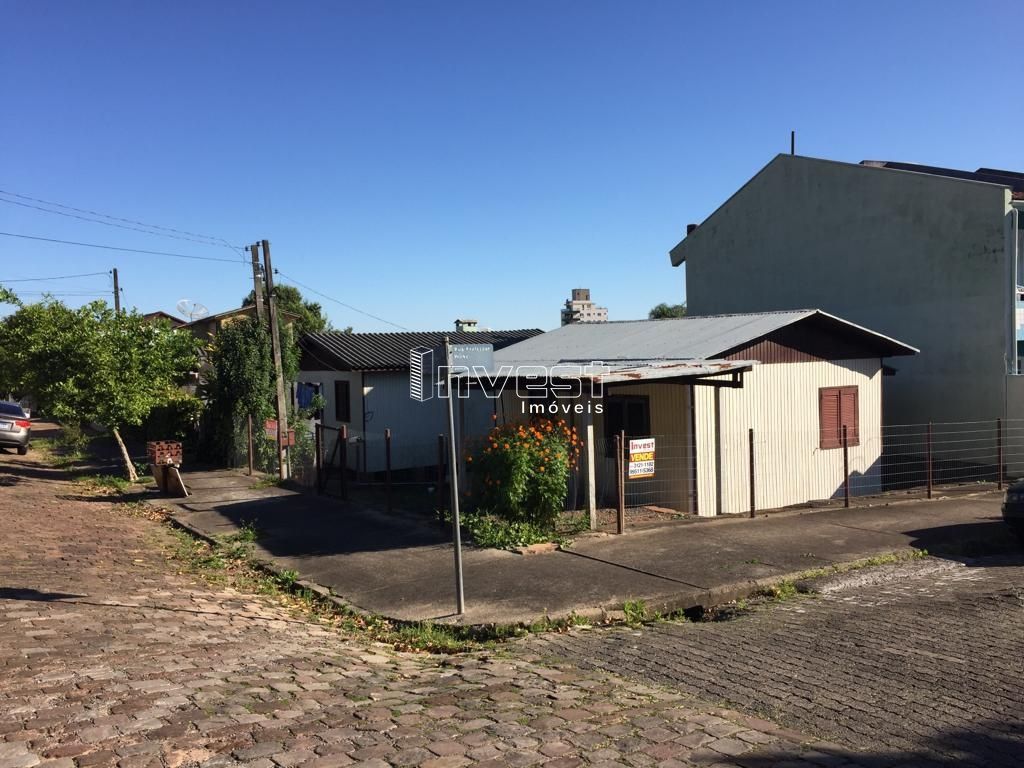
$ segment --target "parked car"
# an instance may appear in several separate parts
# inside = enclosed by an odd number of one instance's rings
[[[1010,485],[1007,489],[1002,507],[1002,515],[1005,522],[1024,544],[1024,479]]]
[[[25,455],[29,447],[31,428],[30,418],[19,404],[10,402],[0,402],[0,446],[7,447],[15,447],[20,455]]]

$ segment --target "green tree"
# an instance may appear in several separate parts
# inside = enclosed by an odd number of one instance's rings
[[[275,289],[276,301],[279,311],[292,313],[296,316],[295,327],[297,335],[309,332],[320,332],[332,330],[331,324],[324,314],[320,303],[305,300],[298,288],[288,285],[276,285]],[[243,300],[242,306],[252,306],[255,302],[255,291],[251,290]]]
[[[32,396],[38,407],[60,421],[77,423],[96,422],[109,429],[119,447],[127,476],[133,481],[138,477],[121,435],[121,427],[140,425],[155,407],[182,400],[181,386],[197,368],[197,342],[190,334],[174,331],[168,322],[151,322],[135,311],[117,314],[101,300],[73,309],[49,297],[40,302],[22,305],[0,325],[0,355],[5,360],[2,387]]]
[[[237,446],[241,444],[246,421],[250,415],[257,426],[274,415],[275,379],[268,327],[254,318],[245,318],[226,325],[217,334],[209,346],[202,390],[206,403],[206,448],[215,460],[228,464],[234,463]],[[286,382],[294,381],[298,374],[299,352],[294,336],[281,319],[282,365]],[[259,449],[273,444],[260,440],[255,443]]]
[[[678,318],[686,316],[687,312],[687,308],[685,303],[671,305],[666,303],[660,303],[649,311],[649,319],[655,320],[657,319]]]

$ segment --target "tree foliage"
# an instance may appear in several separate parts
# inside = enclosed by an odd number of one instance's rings
[[[678,318],[686,316],[687,312],[686,303],[676,304],[659,303],[649,311],[649,319],[655,320],[659,319]]]
[[[258,430],[265,419],[273,417],[276,383],[268,327],[254,318],[243,318],[225,325],[213,339],[208,349],[202,392],[206,400],[207,449],[212,458],[222,463],[233,464],[241,442],[248,417],[252,416]],[[292,333],[281,320],[279,324],[282,349],[282,365],[286,381],[294,381],[298,372],[298,350]],[[265,441],[259,440],[256,444],[261,447]]]
[[[111,430],[120,445],[129,477],[135,474],[120,436],[121,427],[140,425],[153,409],[183,399],[181,387],[197,367],[197,341],[189,334],[174,331],[168,322],[151,322],[136,312],[116,314],[105,302],[98,301],[73,309],[49,297],[40,302],[20,305],[17,311],[0,322],[0,388],[32,397],[38,408],[58,420],[76,424],[96,421]]]
[[[298,288],[288,285],[276,285],[275,290],[276,302],[279,312],[289,312],[295,315],[295,328],[298,335],[309,332],[320,332],[332,330],[332,326],[324,314],[321,305],[316,302],[305,300]],[[251,290],[242,301],[242,306],[252,306],[255,302],[255,291]],[[264,298],[265,304],[267,300],[265,294]]]

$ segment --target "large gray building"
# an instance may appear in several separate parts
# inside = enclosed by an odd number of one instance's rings
[[[673,266],[685,265],[688,310],[698,315],[817,307],[916,345],[922,353],[899,361],[886,384],[884,410],[886,424],[1024,417],[1024,378],[1016,374],[1022,369],[1020,285],[1024,280],[1021,212],[1024,208],[1024,174],[984,169],[968,172],[898,163],[868,162],[854,164],[782,154],[771,161],[698,226],[692,227],[670,254]]]

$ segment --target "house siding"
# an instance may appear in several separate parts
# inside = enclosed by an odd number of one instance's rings
[[[852,493],[878,492],[880,485],[882,378],[880,359],[862,359],[831,362],[823,361],[757,366],[745,375],[742,389],[695,386],[698,493],[698,513],[705,516],[744,512],[750,509],[748,429],[753,428],[755,441],[755,493],[758,510],[779,507],[841,496],[843,489],[843,453],[841,449],[821,449],[819,427],[819,390],[823,387],[858,386],[860,445],[848,448]],[[718,502],[719,461],[716,447],[716,391],[720,399],[721,471],[721,506]]]
[[[892,362],[899,374],[886,383],[886,424],[993,419],[1004,413],[1005,357],[1014,357],[1008,330],[1013,286],[1012,265],[1007,248],[1010,217],[1010,192],[1002,187],[920,174],[784,155],[777,157],[676,248],[685,258],[688,308],[695,315],[816,307],[920,347],[921,355]]]

